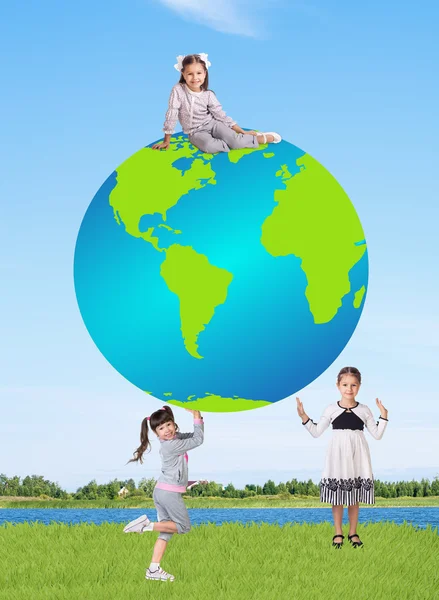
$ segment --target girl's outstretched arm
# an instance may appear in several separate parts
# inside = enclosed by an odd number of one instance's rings
[[[247,130],[249,131],[244,130],[237,124],[236,124],[232,126],[231,129],[238,133],[246,134],[250,134],[256,136],[260,134],[257,131],[253,130]]]
[[[369,432],[375,439],[380,440],[382,437],[387,426],[388,421],[387,416],[388,416],[388,412],[382,404],[377,397],[376,401],[377,405],[380,410],[381,414],[377,422],[376,423],[370,408],[366,406],[365,409],[365,423],[367,428]]]
[[[187,411],[192,413],[194,418],[194,423],[201,424],[203,423],[202,417],[200,411],[197,411],[189,409],[184,409]],[[181,433],[177,432],[176,436],[180,439],[184,439],[191,438],[194,436],[194,432]]]
[[[194,417],[194,431],[188,434],[179,434],[178,432],[174,439],[168,440],[162,444],[162,452],[169,454],[181,454],[200,446],[204,440],[204,424],[203,419],[199,411],[193,411],[189,409],[185,409],[193,413]]]
[[[159,142],[157,143],[152,146],[152,149],[168,149],[170,145],[170,142],[171,134],[165,134],[163,142]]]
[[[176,124],[178,120],[178,115],[181,104],[181,101],[176,87],[175,85],[171,92],[169,99],[168,105],[168,109],[166,113],[164,125],[163,130],[165,134],[164,141],[157,143],[152,146],[153,149],[168,149],[170,144],[170,140],[171,136],[174,131]]]
[[[297,409],[298,413],[302,420],[302,423],[311,434],[314,437],[318,437],[329,427],[330,423],[330,418],[331,408],[329,407],[325,410],[317,424],[313,422],[303,409],[303,405],[299,398],[296,396],[297,405]]]

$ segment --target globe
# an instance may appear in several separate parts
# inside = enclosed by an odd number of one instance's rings
[[[368,259],[364,233],[354,206],[332,175],[314,158],[288,141],[212,155],[197,150],[182,132],[172,136],[169,149],[158,151],[146,146],[127,159],[106,180],[91,201],[78,232],[74,261],[74,278],[77,301],[85,326],[100,352],[119,373],[145,393],[173,405],[210,412],[235,412],[263,407],[284,399],[311,383],[336,360],[354,332],[363,309],[368,281]]]

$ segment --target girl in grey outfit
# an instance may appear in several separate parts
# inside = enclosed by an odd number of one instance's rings
[[[186,488],[188,481],[188,451],[202,444],[204,437],[204,425],[200,412],[188,409],[194,416],[194,431],[189,433],[180,433],[174,419],[173,412],[169,406],[165,406],[144,419],[141,426],[141,443],[130,462],[138,461],[143,462],[142,456],[150,445],[148,421],[152,430],[157,436],[160,442],[160,454],[162,462],[161,474],[156,484],[153,494],[154,503],[157,510],[157,522],[151,522],[145,514],[130,522],[124,529],[125,533],[142,533],[148,531],[156,531],[160,532],[154,547],[152,561],[146,572],[146,579],[167,580],[174,581],[174,576],[164,571],[159,565],[166,549],[168,542],[174,533],[183,534],[188,532],[191,527],[188,512],[181,495],[186,492]]]
[[[152,149],[165,149],[169,148],[171,137],[178,119],[181,123],[184,133],[188,134],[189,140],[192,144],[205,153],[227,152],[231,149],[244,148],[258,148],[260,144],[281,142],[281,136],[274,132],[263,133],[254,131],[245,131],[231,118],[227,116],[213,91],[208,89],[208,68],[211,64],[207,59],[207,54],[202,53],[183,56],[178,56],[175,67],[180,73],[180,80],[172,89],[163,129],[165,136],[163,141],[153,145]]]

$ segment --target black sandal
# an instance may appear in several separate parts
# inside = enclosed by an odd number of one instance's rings
[[[358,534],[354,533],[356,534],[348,535],[348,539],[354,548],[359,547],[363,545],[363,543],[360,539],[358,535]],[[356,541],[352,541],[352,537],[353,538],[356,537],[358,538],[358,542]]]
[[[341,534],[336,534],[338,535],[334,535],[332,541],[332,546],[337,547],[335,548],[339,549],[342,547],[345,536]],[[333,541],[338,537],[341,537],[342,539],[342,543]]]

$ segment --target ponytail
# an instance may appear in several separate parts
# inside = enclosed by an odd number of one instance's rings
[[[140,438],[141,444],[133,454],[134,458],[130,459],[127,464],[131,462],[136,462],[140,461],[141,464],[143,464],[143,455],[148,449],[151,445],[149,440],[148,431],[148,422],[149,418],[147,417],[143,419],[141,426]]]
[[[127,464],[131,462],[139,462],[143,465],[143,454],[148,451],[150,451],[151,445],[149,437],[149,433],[148,420],[151,431],[155,432],[156,428],[166,422],[172,421],[175,425],[178,431],[178,426],[175,421],[172,409],[166,405],[152,413],[150,417],[145,417],[142,422],[140,436],[140,445],[133,454],[134,458],[130,459]]]

